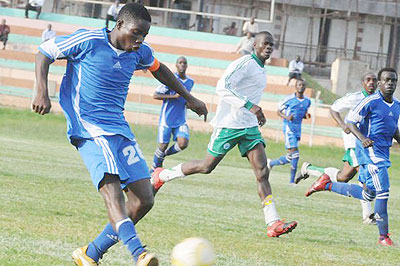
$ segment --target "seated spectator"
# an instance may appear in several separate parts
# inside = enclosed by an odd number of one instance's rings
[[[247,55],[252,53],[253,52],[254,44],[254,38],[250,32],[247,32],[246,36],[241,37],[240,42],[239,42],[235,51],[235,53],[238,53],[242,55]]]
[[[47,29],[42,32],[42,42],[44,42],[55,37],[56,36],[56,32],[52,30],[52,25],[50,24],[49,23]]]
[[[236,24],[235,22],[231,22],[233,23],[229,26],[224,28],[223,31],[226,35],[231,35],[235,36],[237,32]]]
[[[107,12],[106,19],[106,28],[108,28],[109,22],[110,20],[115,22],[117,19],[118,14],[120,10],[124,5],[125,4],[120,4],[120,0],[116,0],[109,8]]]
[[[44,3],[44,0],[29,0],[28,4],[25,7],[25,18],[28,18],[28,14],[29,10],[35,11],[37,12],[36,19],[39,19],[39,16],[41,12],[42,7]]]
[[[259,30],[258,23],[255,22],[255,18],[253,15],[248,22],[247,20],[243,25],[242,32],[243,30],[243,35],[246,35],[248,31],[249,32],[252,33],[253,38],[257,32],[258,34]]]
[[[298,55],[297,55],[295,60],[290,61],[289,66],[289,79],[287,83],[288,86],[290,83],[290,82],[293,78],[297,80],[301,79],[303,68],[304,70],[304,65],[302,61],[301,63],[301,57]]]
[[[7,24],[6,26],[6,20],[4,19],[2,19],[2,22],[0,26],[0,41],[4,42],[3,43],[3,50],[5,50],[7,41],[8,39],[8,35],[10,32],[10,28]]]

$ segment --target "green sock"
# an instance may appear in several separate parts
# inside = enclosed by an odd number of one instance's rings
[[[316,176],[318,177],[325,173],[324,168],[311,165],[310,164],[307,169],[310,175]]]

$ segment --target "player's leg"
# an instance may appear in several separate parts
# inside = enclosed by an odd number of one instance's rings
[[[284,128],[283,132],[285,139],[285,147],[287,150],[287,154],[280,157],[276,159],[270,160],[268,159],[267,165],[269,169],[270,169],[275,166],[289,164],[287,163],[291,163],[292,159],[292,155],[290,151],[291,148],[297,146],[292,142],[297,142],[294,137],[292,133],[287,131]]]
[[[43,7],[40,6],[36,7],[36,13],[37,11],[36,19],[39,19],[39,17],[41,13],[42,8]]]
[[[152,175],[152,183],[156,193],[160,189],[163,184],[177,178],[181,178],[189,175],[198,173],[207,174],[211,173],[223,158],[228,151],[234,147],[245,130],[246,129],[229,129],[223,128],[221,129],[215,129],[211,136],[207,151],[206,157],[202,160],[195,160],[183,163],[169,169],[165,169],[159,168],[154,171]]]
[[[288,150],[291,156],[291,167],[290,182],[288,183],[294,184],[295,177],[296,175],[299,158],[300,154],[299,155],[299,151],[297,147],[289,149]]]
[[[168,148],[165,152],[165,156],[169,156],[177,153],[187,148],[189,141],[189,132],[188,127],[186,124],[179,127],[173,129],[172,134],[173,132],[173,140],[176,142]]]
[[[165,156],[165,151],[167,150],[171,136],[172,130],[171,128],[164,126],[159,126],[158,131],[158,135],[157,140],[159,145],[154,154],[153,159],[152,167],[152,171],[157,168],[162,167],[166,154]]]
[[[285,223],[281,221],[277,212],[274,200],[272,194],[271,186],[269,182],[269,170],[266,164],[267,157],[266,156],[263,143],[259,141],[259,143],[246,153],[246,155],[253,169],[256,178],[258,189],[258,193],[261,200],[262,205],[264,214],[265,221],[267,226],[267,235],[270,237],[278,237],[283,234],[291,232],[297,225],[297,222]]]

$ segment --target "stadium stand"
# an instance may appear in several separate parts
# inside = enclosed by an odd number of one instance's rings
[[[71,33],[80,28],[103,28],[103,20],[48,13],[41,13],[41,20],[30,20],[23,18],[23,10],[7,8],[1,8],[0,17],[4,17],[12,28],[12,33],[9,38],[8,50],[0,51],[0,105],[12,105],[25,108],[29,108],[34,84],[34,58],[37,51],[37,47],[41,42],[41,33],[50,21],[58,35]],[[176,58],[181,55],[187,57],[189,64],[188,73],[195,81],[193,93],[207,103],[212,118],[218,99],[214,87],[225,69],[232,60],[239,56],[231,53],[238,41],[238,37],[229,36],[164,28],[153,26],[146,41],[153,47],[157,58],[173,70]],[[156,125],[160,108],[160,101],[156,101],[152,97],[155,87],[159,85],[158,81],[152,78],[151,74],[137,71],[131,83],[126,108],[126,116],[129,122]],[[267,125],[262,132],[266,137],[282,139],[281,129],[282,123],[276,114],[277,103],[289,94],[294,92],[294,88],[286,86],[288,71],[283,60],[275,57],[272,62],[279,66],[267,65],[268,85],[264,92],[261,104],[267,118]],[[327,144],[342,145],[341,131],[329,117],[329,109],[317,107],[314,112],[312,107],[310,112],[315,114],[315,125],[311,134],[311,120],[305,120],[303,127],[303,143],[307,143],[312,134],[314,144]],[[49,78],[54,92],[53,103],[53,112],[61,111],[57,101],[57,97],[62,76],[65,69],[65,61],[57,61],[51,66]],[[211,131],[211,127],[207,126],[196,117],[194,113],[189,112],[189,126],[195,130],[204,130]],[[312,96],[312,90],[308,88],[307,96]]]

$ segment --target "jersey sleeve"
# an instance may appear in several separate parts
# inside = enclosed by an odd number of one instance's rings
[[[279,111],[283,111],[283,110],[287,109],[288,105],[288,101],[293,97],[291,96],[287,96],[284,100],[278,103],[278,109]]]
[[[140,49],[140,60],[136,67],[136,70],[148,69],[152,67],[157,61],[154,56],[154,52],[153,50],[148,43],[144,42],[143,42]]]
[[[104,33],[100,30],[85,30],[81,29],[69,35],[59,36],[55,38],[49,40],[43,43],[39,47],[39,51],[52,60],[67,58],[74,59],[78,58],[79,55],[87,50],[89,46],[88,44],[90,40],[95,39],[104,39]]]
[[[223,99],[232,106],[238,109],[245,106],[248,101],[247,97],[238,91],[237,86],[240,81],[245,77],[247,72],[248,64],[244,63],[240,64],[235,67],[231,66],[232,69],[230,71],[225,77],[223,81],[225,86],[217,86],[216,93]]]
[[[167,94],[169,90],[169,88],[168,87],[164,85],[161,85],[157,87],[155,91],[157,94]]]
[[[348,111],[351,107],[352,106],[354,106],[351,100],[352,95],[350,94],[348,94],[343,97],[338,99],[332,104],[331,109],[332,110],[340,113]]]
[[[346,118],[346,122],[356,124],[360,122],[370,113],[371,109],[371,99],[372,98],[368,97],[363,100],[353,109],[349,112]]]

